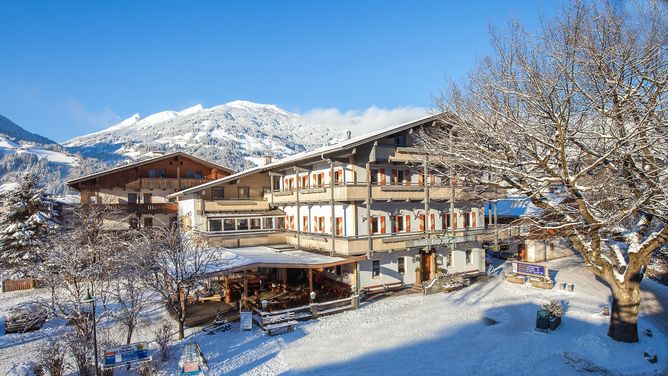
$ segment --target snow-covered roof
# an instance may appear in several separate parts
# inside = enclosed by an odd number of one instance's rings
[[[299,250],[291,249],[286,250],[264,246],[258,246],[256,247],[234,248],[219,248],[215,250],[216,252],[215,262],[211,263],[207,269],[210,274],[238,272],[245,269],[259,267],[309,268],[314,268],[329,267],[358,261],[364,258],[363,256],[351,258],[334,257],[316,253]]]
[[[213,186],[217,186],[228,182],[232,182],[239,178],[260,172],[269,171],[273,169],[292,164],[304,160],[338,152],[353,148],[375,140],[383,138],[393,134],[399,132],[419,126],[437,119],[437,115],[431,115],[420,119],[386,128],[358,136],[333,145],[329,145],[306,152],[296,154],[265,165],[256,167],[231,175],[187,189],[172,194],[167,196],[169,198],[177,197],[183,195],[198,192]]]
[[[234,171],[226,167],[207,161],[179,151],[165,154],[157,157],[140,161],[92,174],[87,175],[68,181],[67,185],[75,188],[74,185],[81,182],[101,176],[126,170],[155,162],[177,156],[185,157],[201,163],[230,173],[234,173]]]

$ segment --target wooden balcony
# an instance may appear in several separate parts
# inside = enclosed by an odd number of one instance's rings
[[[203,184],[212,180],[209,179],[191,179],[183,178],[179,179],[175,178],[139,178],[139,179],[126,183],[125,187],[129,190],[152,189],[175,190],[182,190]]]
[[[148,204],[116,204],[106,205],[112,208],[117,210],[139,215],[146,214],[169,214],[178,212],[178,204],[174,203],[150,203]]]
[[[409,200],[414,201],[422,201],[425,197],[425,186],[421,184],[406,184],[386,185],[372,184],[371,195],[372,200],[379,200],[386,201],[388,200],[399,201]],[[367,184],[353,183],[333,186],[334,194],[334,201],[338,202],[357,201],[365,201],[367,197]],[[304,203],[317,202],[328,202],[331,198],[331,187],[325,186],[326,187],[308,188],[299,190],[299,201]],[[279,190],[265,193],[265,200],[278,205],[283,204],[291,204],[297,202],[297,194],[296,190]],[[452,189],[448,186],[433,185],[429,187],[429,195],[432,200],[450,200],[452,197]],[[466,198],[465,191],[460,187],[455,187],[455,200],[462,200]]]
[[[420,232],[413,232],[409,233],[402,233],[387,235],[375,235],[371,237],[373,250],[375,252],[380,252],[400,249],[402,250],[414,246],[425,238],[424,233]],[[336,253],[347,255],[361,255],[366,254],[369,247],[368,239],[366,236],[352,237],[337,237],[334,238]],[[300,238],[300,248],[322,252],[330,252],[332,248],[332,239],[330,234],[301,233]],[[477,228],[468,230],[456,230],[455,235],[458,241],[471,241],[476,240],[481,241],[490,231],[483,228]],[[286,242],[293,246],[297,246],[297,233],[293,231],[289,231],[285,233]],[[436,232],[430,232],[432,243],[441,241],[437,236]],[[443,246],[448,245],[443,242]]]

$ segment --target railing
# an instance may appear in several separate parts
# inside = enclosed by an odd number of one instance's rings
[[[132,213],[141,214],[170,213],[178,213],[178,205],[175,203],[160,203],[138,204],[134,204],[130,203],[128,204],[113,204],[108,206],[114,209],[118,209]]]
[[[139,179],[126,183],[126,189],[138,190],[139,189],[167,189],[171,190],[178,189],[178,190],[185,189],[200,185],[212,180],[209,179],[199,179],[179,178],[181,179],[173,178],[139,178]]]
[[[254,315],[254,319],[262,329],[269,325],[274,325],[285,321],[294,320],[308,320],[349,310],[356,309],[359,304],[359,295],[353,295],[346,298],[326,302],[314,303],[293,308],[270,312],[253,308]]]

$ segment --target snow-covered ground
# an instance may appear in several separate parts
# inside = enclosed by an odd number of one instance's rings
[[[665,328],[668,305],[668,288],[650,281],[642,283],[644,289],[639,330],[652,329],[653,337],[641,336],[638,344],[624,344],[613,341],[606,335],[608,318],[601,315],[602,305],[610,303],[610,291],[582,266],[577,257],[552,261],[550,266],[558,282],[575,283],[575,292],[567,292],[556,288],[548,291],[509,283],[498,277],[453,293],[424,296],[416,294],[397,295],[365,304],[359,309],[303,323],[292,333],[271,337],[256,328],[251,332],[241,332],[235,323],[231,331],[212,335],[197,333],[189,337],[199,343],[210,364],[210,375],[236,374],[265,375],[283,374],[344,375],[374,374],[397,375],[449,374],[454,375],[668,375],[668,341],[659,328]],[[566,311],[562,324],[556,331],[546,334],[534,331],[536,309],[550,299],[562,299]],[[34,334],[12,335],[13,341],[0,338],[0,374],[4,374],[9,364],[30,353],[30,343],[21,343],[20,336],[31,338]],[[0,298],[0,314],[15,302],[5,300],[19,295],[6,294]],[[651,365],[641,354],[647,350],[657,353],[659,362]],[[176,359],[172,359],[168,375],[176,372]],[[181,344],[175,344],[173,353],[178,354]]]

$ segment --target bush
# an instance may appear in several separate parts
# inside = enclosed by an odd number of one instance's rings
[[[65,350],[63,345],[60,341],[54,340],[48,340],[42,347],[40,353],[40,366],[43,372],[50,376],[63,376],[65,369],[64,359],[65,357]]]
[[[158,346],[160,353],[162,361],[167,361],[169,358],[169,344],[173,336],[173,328],[172,324],[168,321],[163,321],[163,323],[156,329],[155,334],[155,340]]]
[[[549,302],[542,305],[541,308],[544,310],[548,311],[551,316],[556,317],[562,317],[564,312],[563,313],[563,308],[561,302],[558,300],[554,299]]]

